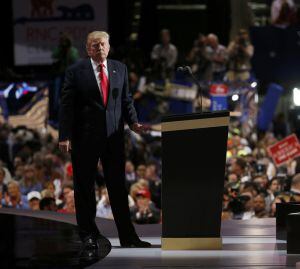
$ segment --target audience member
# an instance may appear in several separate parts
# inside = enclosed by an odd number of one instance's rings
[[[42,198],[39,205],[40,209],[40,210],[45,211],[52,211],[56,212],[57,210],[57,206],[55,202],[55,199],[51,197],[45,197],[43,198]]]
[[[22,194],[25,195],[32,191],[36,191],[38,192],[42,191],[42,183],[37,181],[36,175],[35,172],[35,167],[32,165],[25,165],[24,169],[24,173],[22,178],[19,183],[20,189]]]
[[[103,188],[101,192],[101,200],[98,202],[97,207],[96,216],[99,217],[110,219],[113,219],[112,209],[110,203],[107,188]]]
[[[28,201],[26,196],[21,194],[20,188],[18,182],[12,180],[12,181],[9,182],[7,186],[8,190],[6,194],[4,195],[4,199],[2,202],[3,206],[6,207],[18,208],[25,209],[29,209],[29,206]]]
[[[65,203],[63,208],[57,210],[59,211],[56,212],[63,213],[68,213],[72,214],[75,213],[75,203],[74,196],[74,192],[73,190],[69,192],[68,193],[65,197]]]
[[[29,205],[30,209],[36,211],[36,210],[40,210],[40,208],[41,194],[37,191],[32,191],[27,194],[27,198]]]
[[[255,217],[257,218],[261,218],[268,217],[268,212],[266,211],[266,207],[265,196],[262,194],[258,194],[254,199],[254,207]]]
[[[149,191],[144,189],[137,191],[135,199],[136,199],[136,206],[132,208],[131,209],[132,220],[137,223],[139,224],[143,224],[158,223],[160,218],[160,214],[159,211],[152,202],[151,199],[151,195]]]

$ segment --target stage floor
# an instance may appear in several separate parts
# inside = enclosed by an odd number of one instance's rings
[[[116,233],[115,227],[113,222],[109,220],[97,219],[97,223],[103,234],[108,237],[112,244],[112,248],[110,252],[107,256],[90,266],[85,268],[106,268],[113,269],[142,268],[152,269],[169,268],[239,268],[300,268],[300,255],[287,255],[286,250],[286,241],[276,240],[275,233],[275,219],[255,219],[247,221],[223,221],[222,226],[223,249],[216,251],[162,251],[160,245],[161,225],[137,225],[136,228],[139,234],[143,239],[151,242],[154,246],[149,249],[126,249],[120,248]],[[0,209],[0,214],[11,214],[32,217],[40,219],[54,220],[75,225],[75,220],[74,216],[48,212],[36,212],[17,210]],[[295,267],[297,262],[299,262],[299,266]],[[72,268],[67,266],[62,268]]]
[[[278,241],[273,237],[265,236],[253,237],[223,236],[223,250],[217,251],[162,251],[160,248],[160,238],[143,238],[155,245],[150,249],[119,249],[117,240],[111,239],[113,247],[110,253],[106,258],[89,268],[127,268],[147,268],[151,269],[170,268],[242,268],[295,268],[298,261],[300,261],[300,255],[286,255],[285,241]]]

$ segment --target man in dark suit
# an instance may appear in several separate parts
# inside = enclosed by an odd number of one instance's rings
[[[133,131],[139,133],[143,132],[146,128],[138,123],[136,112],[134,108],[131,94],[128,88],[128,76],[126,66],[118,61],[107,59],[110,47],[109,42],[109,35],[105,32],[96,31],[89,34],[87,38],[86,47],[89,58],[78,62],[67,69],[63,88],[61,93],[59,139],[59,146],[62,151],[71,153],[74,175],[74,183],[76,214],[80,235],[86,248],[93,249],[98,248],[97,239],[101,237],[95,222],[96,211],[95,188],[95,179],[99,158],[103,166],[105,181],[108,191],[112,209],[119,236],[121,247],[150,247],[151,243],[140,241],[131,222],[128,204],[128,194],[125,187],[124,121],[125,120]]]

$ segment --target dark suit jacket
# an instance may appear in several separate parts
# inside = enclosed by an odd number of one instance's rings
[[[107,63],[109,75],[109,83],[110,87],[108,99],[107,107],[104,106],[102,98],[94,73],[90,58],[80,61],[68,68],[66,72],[65,79],[61,94],[59,129],[59,141],[72,140],[76,137],[80,137],[81,133],[90,134],[104,135],[108,137],[117,133],[123,133],[124,124],[124,120],[130,125],[137,122],[137,116],[133,104],[133,99],[128,87],[128,78],[127,69],[125,65],[118,61],[108,59]]]

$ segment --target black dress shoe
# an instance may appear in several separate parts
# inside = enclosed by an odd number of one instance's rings
[[[99,248],[97,240],[92,236],[90,236],[86,237],[83,241],[83,249],[88,250],[94,250]]]
[[[151,243],[144,241],[140,240],[139,238],[135,238],[135,239],[124,240],[120,240],[120,243],[121,247],[128,248],[149,248],[151,247]]]

